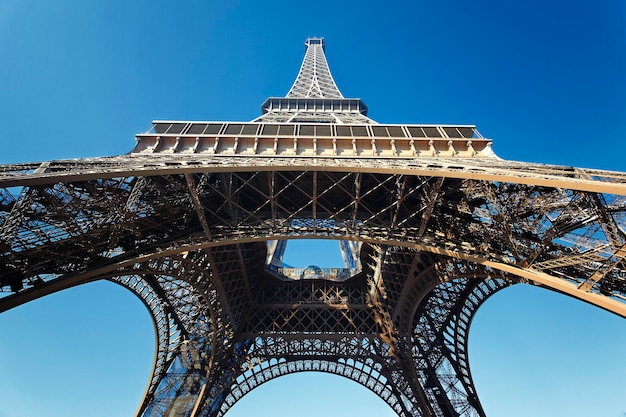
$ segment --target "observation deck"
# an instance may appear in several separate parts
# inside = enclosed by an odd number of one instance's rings
[[[492,141],[482,136],[473,125],[364,124],[292,123],[225,122],[155,121],[148,132],[136,135],[136,145],[131,154],[195,154],[221,156],[233,156],[286,157],[379,158],[497,158],[491,148]]]

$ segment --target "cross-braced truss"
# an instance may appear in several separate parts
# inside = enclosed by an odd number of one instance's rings
[[[467,348],[468,332],[474,313],[488,297],[509,284],[528,283],[564,293],[626,317],[626,174],[503,161],[492,155],[489,142],[471,126],[381,125],[362,119],[355,124],[327,123],[323,117],[315,123],[261,121],[245,123],[155,122],[152,131],[140,135],[134,152],[124,156],[0,166],[0,312],[51,293],[94,280],[107,279],[124,286],[141,298],[153,316],[157,336],[156,363],[137,416],[221,416],[250,390],[280,375],[305,371],[327,371],[359,382],[380,397],[400,416],[484,416],[470,373]],[[282,246],[268,241],[318,238],[360,243],[360,268],[351,268],[352,276],[332,280],[319,277],[285,278],[271,272],[279,266],[267,250]],[[294,93],[293,103],[276,101],[275,115],[291,111],[279,107],[293,105],[314,119],[320,110],[365,117],[360,100],[313,98]]]
[[[340,99],[344,98],[340,92],[330,72],[325,55],[325,43],[323,38],[310,38],[305,41],[306,51],[301,68],[292,87],[285,97],[290,98],[336,98]]]

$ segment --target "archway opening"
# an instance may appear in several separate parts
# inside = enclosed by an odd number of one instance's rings
[[[134,294],[120,286],[107,281],[99,281],[62,291],[28,303],[0,315],[0,370],[0,415],[23,417],[38,415],[60,417],[84,415],[99,417],[134,415],[143,397],[153,367],[155,347],[154,327],[149,313],[143,304]]]
[[[626,349],[626,321],[622,318],[576,299],[544,289],[527,285],[515,285],[500,291],[488,299],[477,312],[469,334],[469,362],[477,392],[487,416],[505,415],[512,417],[566,415],[570,417],[583,417],[593,415],[622,416],[626,411],[623,401],[626,376],[626,364],[623,360],[623,353]]]
[[[287,240],[275,240],[267,242],[267,254],[265,270],[281,280],[320,279],[342,282],[359,273],[362,269],[360,257],[361,243],[356,241],[320,239],[291,239]]]
[[[226,413],[226,417],[241,417],[253,415],[261,416],[288,417],[296,416],[301,417],[343,417],[347,416],[378,417],[396,417],[395,412],[381,399],[372,392],[356,382],[340,376],[321,372],[300,372],[300,373],[285,375],[269,381],[256,388],[242,398]]]

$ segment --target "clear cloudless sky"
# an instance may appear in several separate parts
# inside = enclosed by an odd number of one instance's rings
[[[267,97],[285,95],[298,72],[307,36],[323,36],[332,73],[344,96],[363,98],[374,120],[387,123],[443,123],[476,124],[483,135],[494,139],[494,151],[504,159],[626,171],[626,4],[623,0],[506,2],[493,0],[460,1],[242,1],[0,0],[0,163],[115,155],[132,150],[135,134],[149,129],[152,120],[251,120],[260,113],[260,105]],[[133,295],[109,282],[97,282],[52,295],[0,315],[0,417],[129,416],[135,412],[149,378],[154,354],[154,332],[148,312]],[[470,360],[477,389],[488,416],[626,417],[626,321],[593,306],[534,287],[517,285],[493,296],[478,312],[470,334]],[[309,373],[283,377],[259,387],[234,406],[228,416],[393,416],[391,409],[363,387],[340,377]],[[307,257],[326,249],[288,248],[289,263],[299,266],[323,262]]]

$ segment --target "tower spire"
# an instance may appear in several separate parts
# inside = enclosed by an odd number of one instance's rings
[[[370,124],[377,123],[367,117],[367,107],[360,98],[345,98],[339,90],[331,74],[325,55],[325,42],[323,38],[308,38],[305,42],[306,49],[304,58],[298,74],[294,83],[285,97],[269,97],[262,106],[262,116],[256,118],[253,122],[288,123],[325,123],[348,124]]]
[[[325,43],[323,38],[308,38],[305,42],[306,48],[306,52],[299,72],[293,85],[285,97],[292,98],[308,98],[312,97],[323,98],[343,98],[331,74],[325,55]]]

